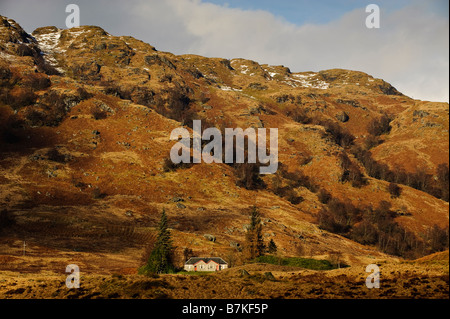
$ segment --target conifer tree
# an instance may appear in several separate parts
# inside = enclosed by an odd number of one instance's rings
[[[264,254],[265,246],[263,239],[262,232],[262,226],[261,221],[260,214],[256,206],[253,206],[250,217],[250,225],[247,231],[246,239],[247,243],[247,250],[249,259],[253,259],[260,256]]]
[[[271,239],[268,245],[268,253],[273,253],[277,252],[277,247],[273,239]]]
[[[168,273],[174,271],[173,260],[173,252],[174,248],[172,242],[170,231],[168,229],[168,223],[167,216],[163,208],[158,228],[158,234],[155,245],[150,255],[146,265],[141,269],[141,273]]]

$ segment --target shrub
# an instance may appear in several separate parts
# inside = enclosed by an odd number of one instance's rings
[[[317,217],[319,227],[330,232],[335,233],[341,234],[345,233],[349,230],[349,226],[337,221],[336,220],[335,216],[328,210],[324,209],[322,209],[319,213]]]
[[[101,81],[100,84],[103,88],[103,92],[108,95],[116,96],[120,96],[121,94],[121,90],[119,86],[112,81]]]
[[[267,251],[269,254],[277,252],[277,248],[278,249],[276,244],[272,238],[269,242],[267,249]]]
[[[92,112],[92,116],[93,116],[95,120],[99,120],[106,119],[108,117],[108,113],[106,111],[99,108],[95,108]]]
[[[101,192],[99,188],[95,188],[97,189],[94,189],[92,193],[92,197],[95,199],[103,199],[108,195],[105,193]]]
[[[300,203],[304,200],[302,196],[298,196],[295,190],[294,189],[300,186],[297,182],[290,180],[288,180],[288,185],[283,187],[282,184],[282,177],[279,175],[281,174],[277,174],[273,176],[272,181],[272,189],[273,193],[287,200],[291,203],[295,205],[299,204]]]
[[[290,109],[285,112],[286,116],[290,117],[291,118],[295,121],[299,123],[306,124],[311,124],[313,121],[313,119],[308,115],[306,110],[302,108],[296,107],[291,109]]]
[[[391,182],[388,187],[388,190],[391,195],[391,197],[396,198],[400,196],[401,194],[401,188],[397,185],[399,184],[393,183]]]
[[[265,85],[261,85],[263,84],[256,82],[252,82],[254,83],[250,83],[248,86],[249,89],[258,90],[266,90],[269,88]]]
[[[120,94],[122,98],[127,99],[131,99],[134,103],[142,105],[149,106],[153,103],[155,93],[147,88],[145,87],[135,87],[132,92],[127,95],[123,90]]]
[[[243,187],[249,190],[264,189],[266,185],[260,176],[259,171],[259,164],[247,162],[243,163],[232,164],[235,169],[235,173],[237,178],[236,185],[240,187]]]
[[[80,87],[78,88],[77,89],[77,95],[79,96],[80,100],[87,100],[93,97],[93,94],[88,92],[85,88],[81,87]]]
[[[429,243],[431,252],[435,252],[447,250],[449,247],[449,229],[447,225],[447,227],[442,229],[438,226],[434,225],[429,231],[426,236]]]
[[[441,198],[446,201],[448,202],[449,200],[449,168],[448,164],[441,164],[437,167],[436,171],[438,186],[441,190]]]
[[[379,118],[373,119],[368,125],[367,130],[371,135],[375,136],[379,136],[383,134],[388,134],[391,130],[392,127],[390,125],[391,120],[388,116],[384,115]]]
[[[324,204],[328,204],[332,197],[330,193],[323,189],[321,189],[318,194],[318,198],[321,203]]]
[[[177,164],[173,163],[169,155],[168,157],[164,159],[163,166],[164,173],[165,172],[170,172],[175,171],[179,169],[187,169],[192,167],[192,156],[190,162],[191,163],[185,163],[181,162]]]
[[[335,143],[343,147],[347,147],[353,145],[353,144],[355,137],[350,133],[339,125],[339,124],[329,120],[322,121],[320,120],[319,119],[318,124],[323,126],[325,128],[326,134],[330,135]]]
[[[317,220],[319,227],[334,233],[347,234],[351,229],[353,225],[361,220],[361,216],[362,214],[361,210],[356,207],[348,200],[341,201],[336,198],[331,198],[328,202],[327,207],[321,210],[318,215]]]
[[[378,137],[377,137],[373,135],[369,134],[365,140],[364,143],[364,147],[365,145],[366,150],[370,150],[372,148],[377,146],[381,143]]]
[[[378,239],[378,231],[374,225],[369,221],[367,220],[362,220],[364,221],[352,228],[352,230],[350,236],[351,239],[362,244],[369,245],[373,245],[377,243]]]
[[[52,147],[46,154],[48,159],[49,160],[60,163],[65,163],[69,161],[71,157],[70,155],[66,155],[61,153],[56,147]]]
[[[17,110],[21,108],[34,104],[38,96],[33,92],[33,90],[27,87],[17,87],[9,92],[5,92],[3,98],[2,98],[5,104],[9,104],[13,109]]]
[[[319,186],[314,183],[307,175],[305,175],[300,171],[288,172],[285,165],[281,163],[279,163],[279,167],[278,171],[280,176],[283,178],[288,180],[288,186],[291,188],[303,187],[307,188],[311,192],[315,193],[319,190]]]
[[[50,79],[46,76],[41,73],[30,73],[32,74],[25,75],[22,80],[23,85],[30,88],[31,90],[36,91],[42,90],[47,88],[50,87],[51,83]]]
[[[290,189],[287,194],[286,198],[291,204],[295,205],[299,204],[304,201],[304,199],[303,197],[296,194],[294,190]]]
[[[192,128],[192,120],[196,118],[196,113],[191,107],[192,100],[189,96],[191,91],[189,88],[178,85],[173,88],[169,88],[163,90],[157,94],[152,92],[152,102],[154,105],[156,112],[164,116],[177,121],[183,125],[187,125],[188,127]]]
[[[35,52],[32,48],[27,45],[23,43],[21,43],[16,47],[16,51],[17,55],[22,56],[28,56],[33,57],[35,53]]]
[[[343,172],[341,176],[340,181],[344,183],[348,181],[350,181],[351,182],[353,187],[355,187],[359,188],[367,184],[367,181],[363,174],[360,170],[358,166],[352,162],[346,153],[344,152],[345,153],[341,153],[339,157],[341,162],[341,167],[343,170]]]
[[[1,63],[3,64],[0,64],[0,80],[5,82],[11,79],[12,75],[10,68],[5,64]]]

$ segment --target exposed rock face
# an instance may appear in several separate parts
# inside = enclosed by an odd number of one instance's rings
[[[208,240],[214,242],[216,241],[216,237],[214,235],[208,234],[204,234],[203,236]]]
[[[337,113],[335,117],[337,117],[335,118],[341,122],[345,123],[346,122],[350,119],[349,115],[344,111],[340,111],[342,112]]]

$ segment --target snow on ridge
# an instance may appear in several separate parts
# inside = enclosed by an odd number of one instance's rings
[[[322,80],[318,80],[314,78],[317,74],[318,73],[312,73],[308,74],[292,74],[292,77],[287,77],[285,81],[282,81],[285,83],[293,87],[303,87],[319,89],[328,89],[329,87],[329,83]]]
[[[78,31],[70,31],[70,30],[69,28],[70,34],[72,37],[78,37],[82,34],[86,32],[84,30]]]
[[[59,44],[59,38],[60,40],[62,30],[58,29],[58,31],[45,34],[38,34],[33,37],[38,41],[38,45],[42,52],[45,60],[54,67],[58,65],[58,61],[54,58],[54,53],[60,53],[64,50],[58,50],[57,48]],[[60,72],[62,71],[58,68],[57,68]]]
[[[58,45],[62,30],[58,30],[57,32],[54,32],[46,34],[41,34],[35,35],[35,39],[37,40],[42,51],[47,54],[52,52]]]
[[[243,65],[240,66],[241,72],[243,74],[248,74],[249,70],[250,71],[248,67],[249,66]]]

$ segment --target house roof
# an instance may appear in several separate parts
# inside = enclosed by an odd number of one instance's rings
[[[205,261],[203,262],[208,263],[211,261],[212,261],[218,264],[228,264],[222,258],[218,257],[192,257],[184,264],[189,265],[193,265],[201,261]]]

